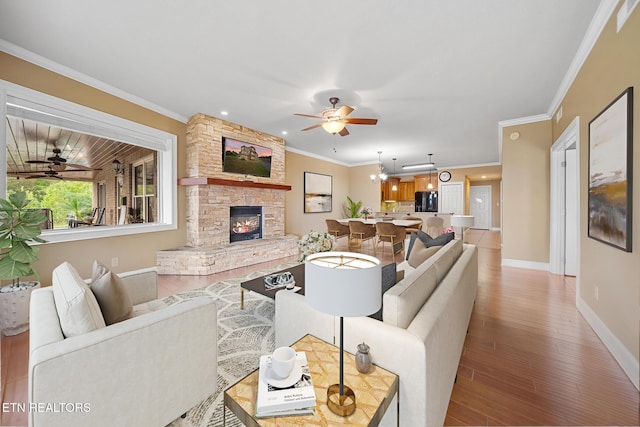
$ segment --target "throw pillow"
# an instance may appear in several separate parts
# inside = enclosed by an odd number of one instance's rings
[[[434,238],[425,233],[423,233],[425,237],[423,241],[426,247],[437,246],[443,246],[453,240],[455,236],[455,232],[449,232],[451,233],[446,233]]]
[[[65,262],[52,271],[52,281],[55,305],[63,333],[66,338],[81,335],[106,326],[96,298],[74,268],[67,262]]]
[[[385,292],[392,287],[397,283],[396,268],[396,263],[390,263],[390,264],[383,266],[381,270],[382,280],[382,284],[381,295],[384,295]],[[382,303],[380,309],[380,310],[373,314],[369,315],[369,317],[382,321]]]
[[[417,239],[415,243],[412,251],[408,260],[408,262],[411,267],[416,268],[439,250],[443,246],[436,246],[426,247],[421,239]]]
[[[95,296],[103,315],[106,325],[110,325],[127,319],[131,317],[133,312],[133,305],[124,284],[121,279],[98,261],[94,261],[92,281],[90,288]]]

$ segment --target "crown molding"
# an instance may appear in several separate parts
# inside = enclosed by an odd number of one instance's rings
[[[552,117],[554,113],[559,107],[564,98],[591,51],[617,6],[619,0],[601,0],[597,10],[570,65],[547,111],[547,115]]]
[[[46,69],[97,89],[109,94],[133,103],[183,123],[187,122],[188,118],[144,99],[112,86],[99,80],[63,65],[48,59],[0,38],[0,50],[6,53]]]
[[[346,163],[322,156],[302,150],[291,147],[287,147],[285,144],[285,151],[287,151],[298,154],[313,158],[331,163],[347,167],[352,167],[353,165]]]

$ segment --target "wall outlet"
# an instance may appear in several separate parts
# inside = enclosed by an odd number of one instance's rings
[[[118,266],[119,264],[119,258],[117,257],[113,257],[111,260],[111,266],[114,267]]]
[[[597,302],[599,299],[599,288],[600,287],[596,286],[594,288],[594,297]]]

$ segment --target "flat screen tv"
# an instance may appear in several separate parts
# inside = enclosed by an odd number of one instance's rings
[[[272,154],[272,150],[269,148],[250,143],[240,141],[226,137],[222,137],[223,167],[224,172],[247,175],[262,177],[270,177]]]

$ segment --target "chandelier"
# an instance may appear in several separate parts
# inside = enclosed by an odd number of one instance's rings
[[[374,174],[370,175],[371,181],[374,182],[377,180],[381,182],[386,181],[387,177],[388,177],[386,173],[384,173],[384,167],[381,161],[381,155],[382,151],[378,151],[379,160],[378,163],[378,174],[376,175]]]

